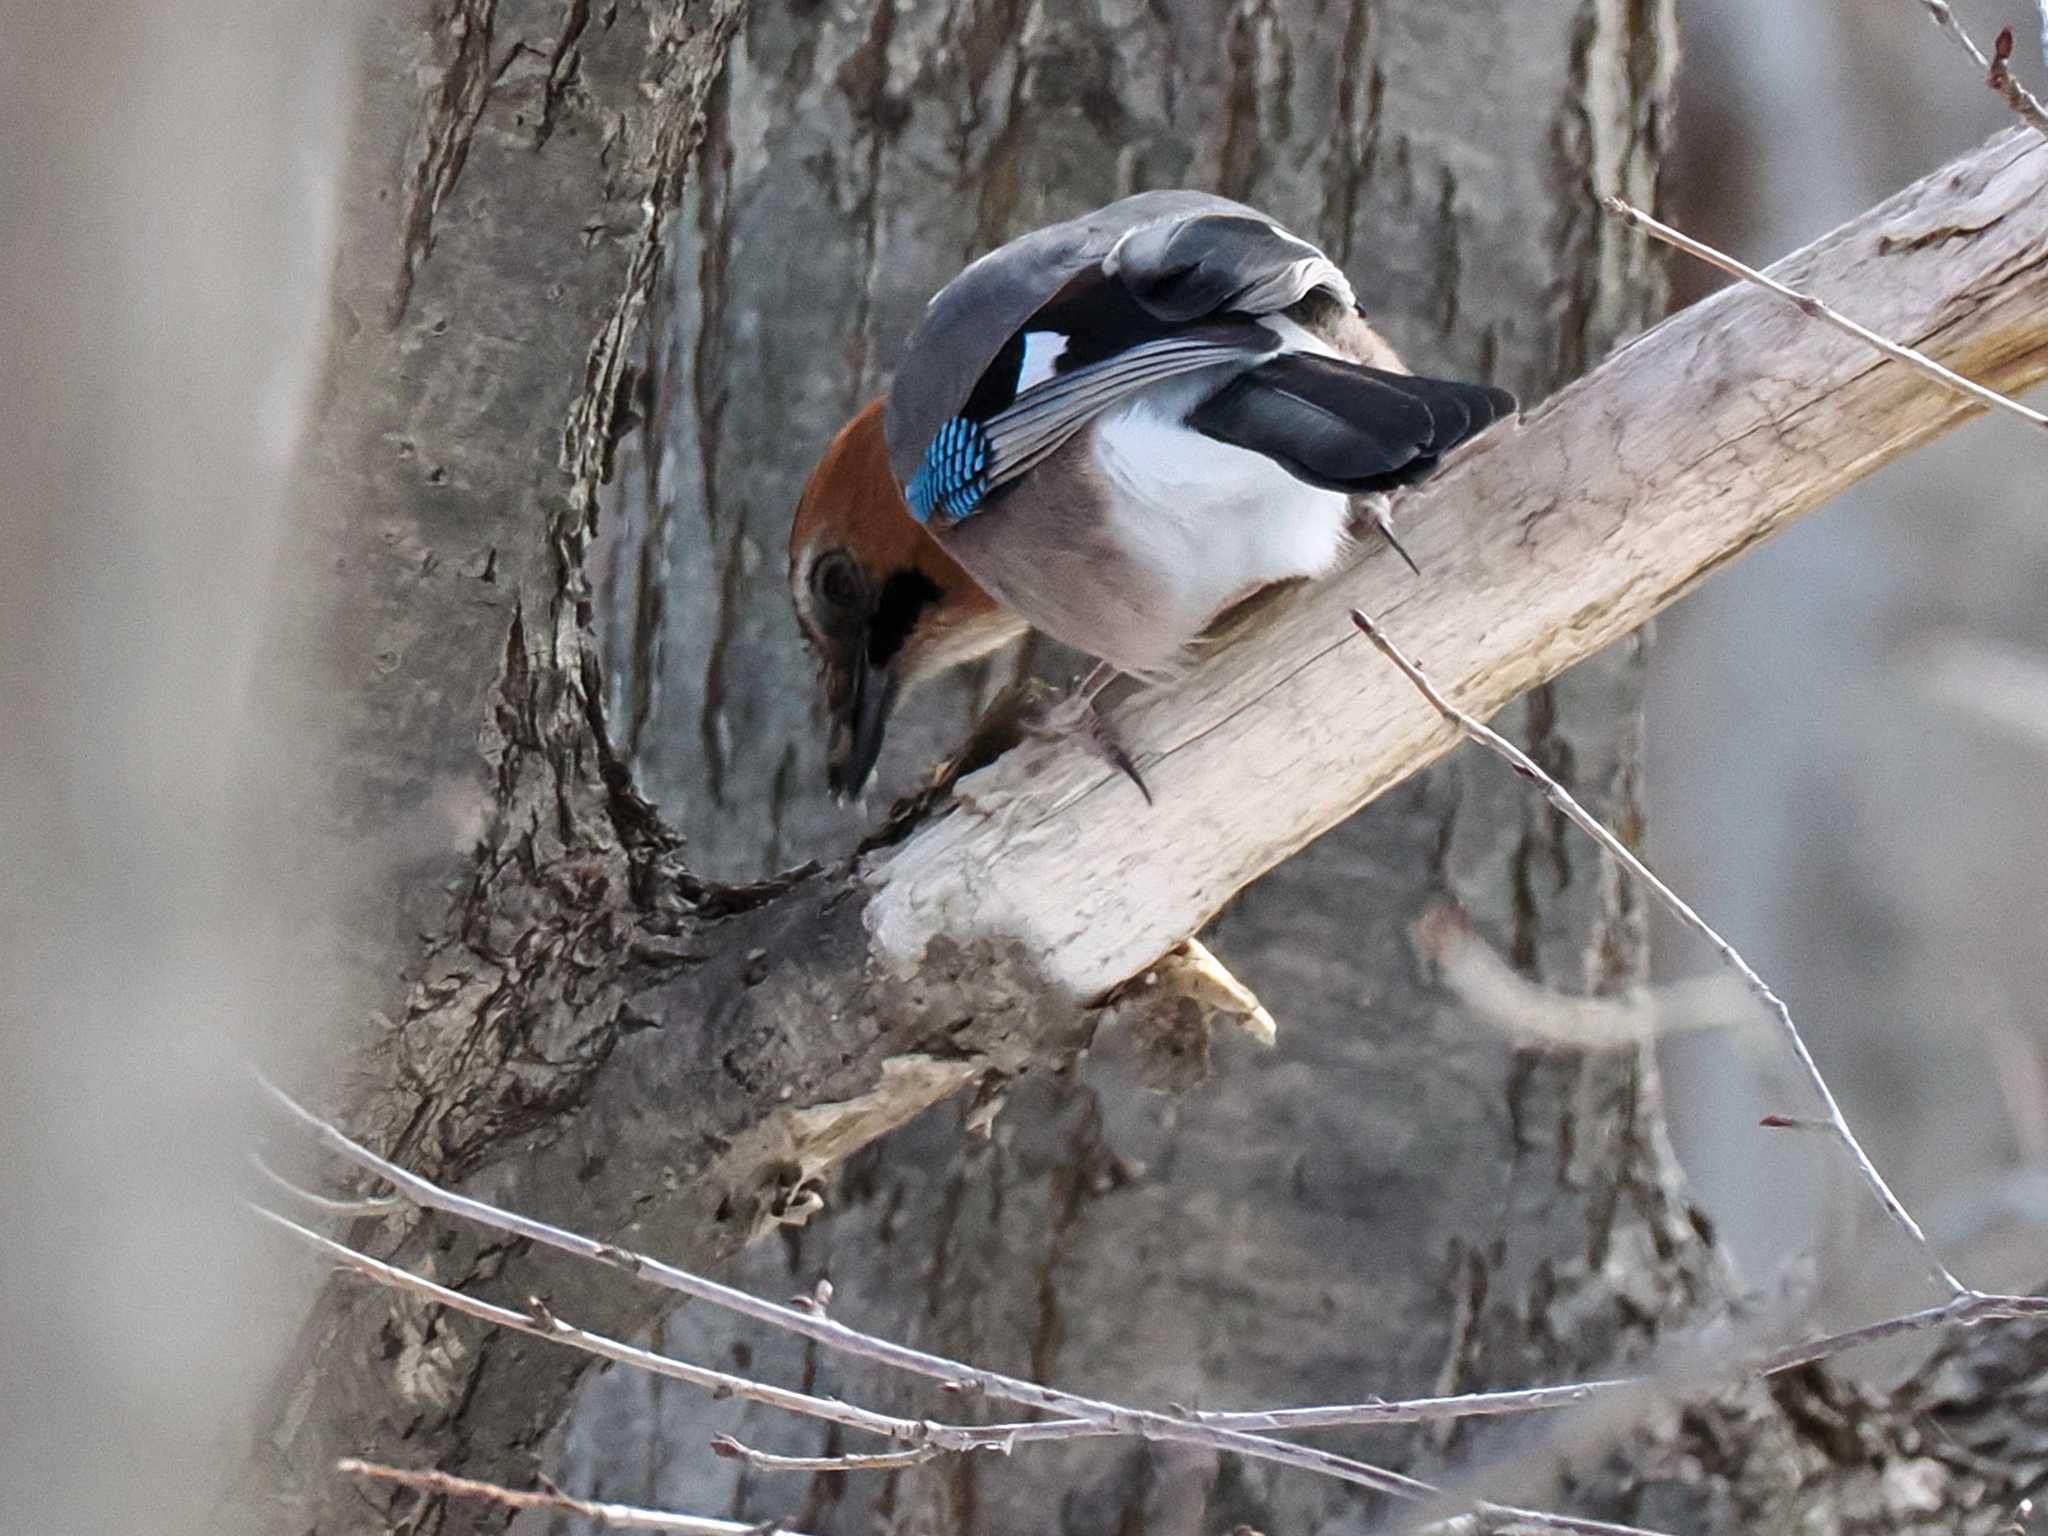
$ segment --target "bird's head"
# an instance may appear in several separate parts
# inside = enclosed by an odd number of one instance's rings
[[[878,758],[891,712],[901,694],[919,681],[988,652],[1021,632],[1022,624],[1005,613],[912,517],[891,469],[883,428],[883,401],[877,400],[860,412],[831,442],[808,480],[795,512],[789,543],[789,579],[797,618],[819,664],[829,716],[828,783],[841,799],[858,794]]]

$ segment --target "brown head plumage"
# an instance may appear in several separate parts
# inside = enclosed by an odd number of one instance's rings
[[[794,515],[789,542],[789,581],[798,620],[819,662],[832,724],[827,774],[834,792],[844,797],[858,793],[879,754],[890,712],[904,688],[986,653],[1022,632],[1022,622],[1003,610],[912,517],[890,467],[883,429],[883,401],[878,398],[835,435],[805,486]]]

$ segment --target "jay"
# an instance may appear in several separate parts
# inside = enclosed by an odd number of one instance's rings
[[[1428,475],[1446,452],[1516,408],[1511,395],[1486,385],[1413,376],[1366,321],[1347,278],[1323,252],[1248,206],[1197,191],[1152,191],[1016,239],[970,264],[932,299],[914,330],[888,396],[867,406],[831,441],[803,490],[791,528],[789,577],[798,620],[823,672],[831,724],[828,782],[841,798],[857,794],[875,765],[893,706],[908,688],[1036,629],[1100,661],[1077,697],[1102,750],[1138,779],[1088,702],[1116,672],[1156,681],[1184,670],[1194,642],[1215,617],[1264,586],[1329,572],[1348,550],[1361,497],[1384,532],[1385,493]]]

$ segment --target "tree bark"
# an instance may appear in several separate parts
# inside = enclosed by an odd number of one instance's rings
[[[1723,1299],[1711,1252],[1674,1188],[1648,1069],[1631,1052],[1584,1059],[1515,1051],[1470,1027],[1417,963],[1406,929],[1427,902],[1451,894],[1531,973],[1566,990],[1613,991],[1641,975],[1637,902],[1512,779],[1456,758],[1269,877],[1223,919],[1215,941],[1283,1019],[1277,1054],[1223,1045],[1207,1085],[1177,1100],[1140,1090],[1207,1036],[1184,1028],[1146,1050],[1097,1026],[1092,997],[1178,940],[1256,868],[1181,869],[1185,926],[1070,961],[985,925],[907,979],[875,959],[854,869],[715,886],[849,843],[823,804],[803,666],[780,588],[781,528],[813,443],[878,384],[917,302],[965,257],[1013,231],[1148,184],[1203,183],[1259,203],[1330,244],[1411,362],[1484,372],[1536,398],[1656,312],[1659,287],[1639,241],[1599,219],[1590,191],[1652,199],[1669,71],[1665,7],[1531,0],[1506,30],[1486,4],[1357,5],[1343,15],[1252,3],[760,11],[739,4],[565,9],[474,0],[379,21],[369,37],[328,390],[308,480],[300,622],[321,611],[338,829],[366,848],[353,943],[365,960],[364,1004],[391,1019],[346,1040],[354,1126],[412,1165],[537,1214],[703,1265],[800,1210],[840,1157],[970,1080],[1020,1080],[987,1145],[964,1137],[955,1106],[934,1109],[824,1192],[836,1215],[744,1259],[764,1285],[829,1268],[863,1321],[1009,1368],[1157,1401],[1275,1401],[1549,1380],[1629,1358]],[[380,1529],[381,1503],[331,1478],[332,1455],[358,1452],[521,1483],[552,1450],[581,1371],[575,1357],[337,1286],[279,1396],[270,1475],[300,1530]],[[682,1504],[846,1531],[905,1515],[963,1530],[1041,1523],[1052,1489],[1074,1530],[1364,1519],[1351,1496],[1296,1480],[1103,1442],[1010,1462],[778,1488],[679,1452],[660,1484]],[[1791,1510],[1833,1467],[1761,1393],[1714,1414],[1712,1455],[1676,1431],[1614,1476],[1566,1489],[1578,1507],[1728,1529]],[[1528,699],[1531,750],[1609,818],[1635,831],[1640,644],[1632,639]],[[544,1296],[566,1318],[615,1333],[645,1324],[658,1299],[527,1249],[412,1219],[357,1233],[377,1251],[483,1295]],[[599,604],[584,566],[628,408],[660,424],[659,448],[619,460],[622,528]],[[571,1479],[642,1497],[653,1459],[621,1467],[622,1434],[590,1417]],[[1372,1442],[1404,1465],[1465,1457],[1457,1436]],[[693,1315],[668,1341],[718,1352],[741,1344]],[[898,865],[967,821],[908,823]],[[848,1373],[834,1390],[908,1404],[908,1389]],[[696,1405],[655,1422],[693,1452],[705,1421]],[[425,1529],[487,1527],[475,1510],[434,1507]],[[823,1366],[753,1340],[760,1368]],[[655,345],[633,362],[643,311],[660,294]],[[799,1110],[841,1105],[825,1148]]]

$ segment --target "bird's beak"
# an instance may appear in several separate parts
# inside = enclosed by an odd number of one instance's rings
[[[867,658],[864,634],[860,643],[838,657],[828,669],[828,700],[831,717],[831,732],[827,763],[828,784],[833,794],[843,802],[858,795],[868,779],[879,756],[900,680],[893,666],[876,666]]]

